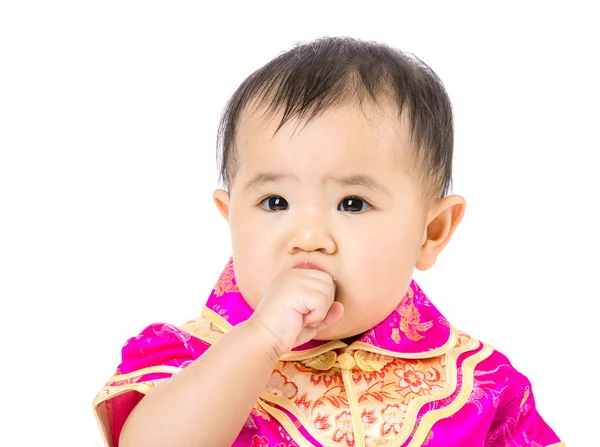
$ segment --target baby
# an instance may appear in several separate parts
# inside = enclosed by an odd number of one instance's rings
[[[436,447],[564,446],[537,412],[529,381],[500,352],[451,326],[412,279],[414,269],[428,270],[451,239],[465,212],[465,199],[450,194],[453,147],[453,121],[450,101],[438,76],[420,59],[379,43],[336,37],[296,45],[249,76],[231,97],[219,128],[221,175],[225,188],[214,193],[214,203],[230,227],[233,253],[199,317],[181,326],[155,323],[125,343],[121,365],[93,403],[107,446],[212,446],[283,447],[312,446],[425,446]]]

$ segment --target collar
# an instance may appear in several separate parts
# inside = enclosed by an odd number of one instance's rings
[[[347,351],[363,350],[388,356],[406,358],[429,358],[444,354],[456,344],[458,332],[435,307],[413,279],[408,288],[403,294],[396,309],[384,320],[366,332],[349,345],[340,340],[326,341],[312,340],[295,348],[289,353],[283,356],[281,360],[294,361],[304,360],[335,349],[343,348]],[[232,327],[246,320],[253,314],[253,310],[243,297],[237,285],[232,258],[231,257],[211,293],[202,312],[202,317],[212,323],[218,331],[224,333]]]

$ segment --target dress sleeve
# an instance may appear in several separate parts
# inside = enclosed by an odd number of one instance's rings
[[[127,340],[122,350],[122,362],[113,375],[95,397],[93,403],[93,409],[107,447],[118,447],[119,436],[127,418],[137,403],[152,389],[160,382],[169,378],[182,370],[208,349],[209,344],[169,324],[156,323],[147,327],[138,335]]]
[[[565,446],[537,411],[530,381],[522,374],[514,369],[506,359],[507,372],[502,387],[497,411],[490,427],[484,447],[503,447],[509,445],[517,447],[561,447]]]

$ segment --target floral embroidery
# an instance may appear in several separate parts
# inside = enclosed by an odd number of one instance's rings
[[[390,370],[390,366],[391,362],[390,363],[382,367],[382,369],[378,371],[366,372],[360,370],[356,371],[357,370],[353,371],[353,379],[354,383],[358,384],[363,379],[368,385],[373,381],[377,380],[381,380],[385,378]]]
[[[322,396],[318,398],[314,401],[313,408],[316,408],[323,405],[329,404],[337,409],[344,408],[349,408],[347,397],[343,388],[343,386],[335,386],[329,388]]]
[[[364,425],[372,425],[376,423],[377,422],[377,418],[374,413],[375,413],[375,410],[368,411],[366,408],[363,408],[361,415],[361,419]]]
[[[325,431],[330,429],[331,428],[331,424],[329,422],[329,415],[327,414],[322,416],[319,412],[317,414],[314,420],[314,425],[318,430],[322,430]]]
[[[304,366],[298,362],[292,362],[294,367],[299,371],[303,373],[309,373],[311,382],[315,385],[322,383],[328,388],[334,385],[338,385],[342,383],[341,376],[333,369],[325,371],[315,371],[314,369]]]
[[[418,332],[424,332],[433,327],[433,322],[430,321],[426,322],[420,322],[420,313],[414,304],[413,299],[414,293],[410,286],[407,293],[406,293],[396,311],[400,314],[400,325],[399,329],[411,340],[416,341],[425,337],[421,334]]]
[[[400,338],[399,328],[393,328],[392,331],[391,337],[393,341],[397,344],[399,344],[400,340],[401,336]]]
[[[440,400],[434,399],[424,407],[412,405],[412,401],[417,397],[439,393],[446,389],[446,370],[442,365],[445,361],[445,355],[422,359],[406,359],[389,357],[389,362],[378,371],[364,371],[357,367],[351,372],[351,379],[360,409],[366,445],[378,446],[401,434],[405,418],[422,408],[426,409]],[[348,447],[354,445],[354,425],[344,382],[339,368],[334,368],[322,373],[296,362],[281,361],[273,373],[266,390],[270,393],[285,398],[285,402],[278,399],[276,403],[292,413],[298,426],[312,427],[333,443],[339,443]],[[458,347],[468,342],[470,338],[464,334],[459,334]],[[418,427],[418,422],[413,419],[411,423],[411,430]]]
[[[128,379],[117,381],[107,383],[108,386],[122,386],[131,384],[136,383],[140,380],[141,376],[135,376]]]
[[[252,447],[268,447],[269,443],[268,439],[264,436],[262,436],[254,435],[252,439]]]
[[[506,367],[509,365],[503,364],[490,371],[474,371],[473,384],[472,390],[465,404],[466,405],[471,404],[476,407],[479,415],[482,413],[483,409],[482,401],[492,398],[492,408],[498,408],[501,393],[503,392],[506,386],[498,390],[494,389],[496,382],[493,380],[480,380],[479,378],[483,376],[497,372],[502,367]],[[457,389],[452,395],[447,398],[443,399],[438,403],[441,405],[448,405],[454,400],[462,388],[463,378],[463,372],[461,367],[457,374]]]
[[[252,443],[251,447],[269,447],[269,439],[264,436],[262,436],[254,435],[252,439]],[[278,442],[278,443],[273,446],[276,447],[290,447],[296,444],[293,443],[288,446],[288,444],[283,442]]]
[[[289,399],[291,399],[296,396],[298,390],[297,386],[293,383],[288,381],[286,377],[279,370],[275,369],[272,374],[266,388],[268,392],[276,396],[280,396]]]
[[[396,434],[398,434],[402,425],[401,421],[402,419],[402,414],[399,405],[395,404],[388,404],[382,411],[381,409],[382,418],[384,422],[381,426],[381,436],[384,437],[388,436],[392,431]]]
[[[235,280],[233,265],[233,259],[230,260],[226,267],[222,273],[214,288],[214,293],[216,297],[219,297],[226,293],[233,292],[239,292],[239,289]]]
[[[343,411],[335,417],[335,424],[337,428],[333,435],[334,442],[339,443],[343,440],[345,440],[348,446],[353,447],[354,445],[354,433],[351,413],[348,411]]]
[[[251,414],[260,417],[266,421],[270,421],[271,417],[268,413],[264,411],[264,409],[257,404],[251,409]]]
[[[311,401],[307,399],[308,393],[304,393],[300,398],[298,398],[294,401],[298,408],[304,412],[305,412],[309,409],[311,405]]]
[[[397,369],[393,372],[401,379],[398,383],[398,387],[405,388],[409,387],[413,393],[418,393],[422,390],[430,390],[431,388],[426,381],[425,374],[419,371],[415,371],[412,365],[406,364],[402,373],[400,369]]]
[[[254,435],[252,439],[252,443],[251,447],[269,447],[269,441],[267,437],[263,436]],[[296,445],[295,443],[289,444],[283,442],[279,442],[274,445],[274,447],[291,447]]]
[[[378,401],[382,403],[386,400],[392,400],[397,397],[397,385],[392,382],[385,383],[385,381],[379,381],[368,387],[358,400],[360,404],[371,399]]]

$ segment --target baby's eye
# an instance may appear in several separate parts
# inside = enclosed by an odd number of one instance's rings
[[[338,209],[341,211],[356,213],[364,211],[372,207],[364,200],[354,196],[350,196],[343,199],[340,203]]]
[[[260,204],[261,206],[269,211],[281,211],[286,210],[289,206],[286,200],[280,196],[274,196],[270,196],[264,199]]]

